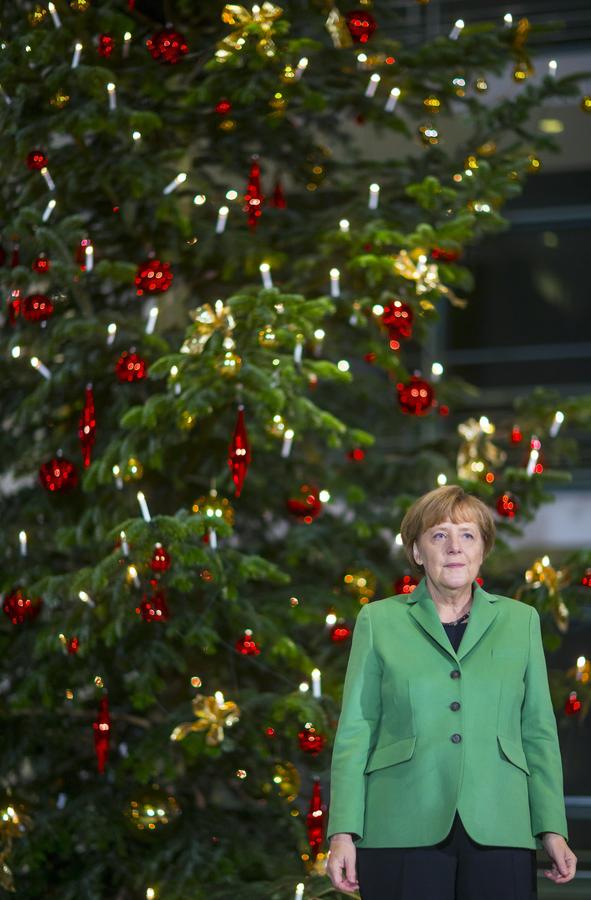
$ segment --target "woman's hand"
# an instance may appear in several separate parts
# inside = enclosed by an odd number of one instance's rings
[[[577,858],[566,842],[563,836],[559,834],[550,832],[545,832],[542,837],[542,841],[545,849],[553,863],[552,870],[544,870],[544,876],[558,884],[562,884],[572,880],[574,878],[576,870]]]
[[[344,833],[331,837],[326,871],[334,888],[346,892],[351,892],[358,889],[356,870],[356,848],[351,835]]]

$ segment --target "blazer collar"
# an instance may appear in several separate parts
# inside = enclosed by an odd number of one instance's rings
[[[406,602],[409,607],[409,612],[421,628],[425,631],[450,655],[457,660],[463,658],[477,643],[493,623],[498,613],[498,609],[495,605],[498,597],[485,591],[475,579],[472,583],[473,593],[473,601],[467,626],[456,654],[446,633],[428,589],[426,577],[424,575],[411,594],[407,595]]]

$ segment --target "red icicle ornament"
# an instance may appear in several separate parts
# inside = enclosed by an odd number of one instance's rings
[[[83,459],[83,464],[85,468],[89,466],[91,461],[91,452],[96,436],[96,421],[94,399],[92,385],[90,384],[86,386],[85,397],[85,402],[80,419],[79,424],[78,436],[80,440]]]
[[[277,178],[275,185],[273,194],[270,202],[272,207],[279,208],[286,208],[287,204],[286,199],[281,181]]]
[[[248,215],[247,220],[249,228],[252,230],[256,229],[257,219],[261,216],[264,197],[261,191],[260,180],[260,167],[255,157],[251,165],[243,209]]]
[[[240,404],[235,428],[229,451],[228,463],[232,471],[232,477],[236,487],[235,496],[239,497],[242,489],[248,466],[251,460],[250,446],[244,419],[244,406]]]
[[[306,817],[306,825],[308,836],[308,840],[311,851],[312,860],[315,860],[322,846],[324,833],[325,819],[325,808],[322,803],[321,791],[319,779],[315,775],[309,811]]]
[[[110,741],[111,723],[109,709],[108,696],[103,696],[100,701],[98,716],[93,724],[95,743],[95,749],[99,775],[104,773],[110,749]]]

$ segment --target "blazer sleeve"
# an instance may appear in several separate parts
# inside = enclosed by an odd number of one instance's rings
[[[542,850],[541,832],[556,832],[568,840],[568,833],[564,799],[562,762],[555,717],[550,694],[547,670],[541,632],[540,615],[532,606],[529,627],[529,655],[525,678],[525,693],[521,711],[522,742],[530,774],[528,781],[531,822],[537,848]]]
[[[357,615],[343,689],[342,705],[333,747],[331,770],[329,815],[327,830],[327,840],[335,833],[347,832],[362,838],[364,829],[366,776],[364,772],[369,753],[375,745],[381,713],[381,664],[374,647],[370,611],[367,603]]]

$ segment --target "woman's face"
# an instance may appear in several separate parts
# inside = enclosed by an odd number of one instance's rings
[[[476,577],[483,559],[484,547],[480,531],[476,523],[469,521],[457,523],[446,521],[427,529],[413,545],[413,551],[416,562],[424,566],[425,573],[436,586],[449,589],[460,588],[472,582]]]

